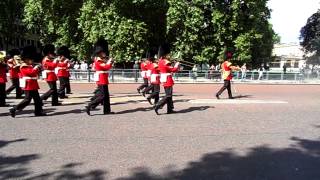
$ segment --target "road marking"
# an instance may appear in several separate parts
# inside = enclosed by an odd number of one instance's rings
[[[287,104],[289,103],[285,101],[267,100],[238,100],[234,99],[228,100],[230,99],[225,100],[223,99],[219,100],[213,99],[198,99],[194,100],[190,100],[189,103],[196,104]]]

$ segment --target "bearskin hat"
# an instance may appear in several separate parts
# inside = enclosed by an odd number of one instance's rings
[[[21,53],[19,49],[11,49],[8,53],[8,54],[11,58],[17,55],[21,55],[19,54]]]
[[[103,52],[108,56],[109,56],[108,44],[107,40],[103,39],[99,39],[95,44],[94,47],[94,51],[93,55],[96,56],[100,53]]]
[[[27,46],[22,49],[21,58],[22,60],[31,59],[33,60],[36,59],[37,52],[35,47],[33,46]]]
[[[225,58],[226,59],[232,59],[233,55],[233,53],[229,51],[227,53],[226,51]]]
[[[159,58],[167,55],[170,53],[170,45],[167,43],[164,44],[159,47],[158,54],[158,56]]]
[[[48,44],[44,46],[42,52],[44,56],[47,56],[49,54],[55,54],[55,46],[51,44]]]
[[[57,51],[57,55],[67,57],[65,58],[70,58],[70,51],[68,47],[67,46],[64,46],[60,47]]]

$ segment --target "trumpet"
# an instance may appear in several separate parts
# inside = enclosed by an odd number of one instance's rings
[[[174,63],[175,62],[179,62],[181,65],[193,68],[195,64],[196,65],[197,64],[190,62],[180,59],[172,59]]]
[[[5,63],[6,56],[6,52],[4,51],[0,51],[0,63]]]
[[[16,67],[21,66],[22,63],[24,63],[21,58],[20,56],[15,55],[13,58],[13,65]]]

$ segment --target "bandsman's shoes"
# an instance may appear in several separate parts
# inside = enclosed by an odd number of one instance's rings
[[[151,104],[149,105],[153,105],[152,101],[151,103],[151,98],[147,98],[147,101]]]
[[[91,113],[90,115],[90,110],[89,106],[86,106],[85,109],[86,112],[90,117]]]
[[[35,114],[35,116],[39,117],[40,116],[47,116],[47,114],[43,112]]]
[[[220,99],[219,95],[217,94],[216,93],[216,98],[219,99]]]
[[[14,108],[10,108],[9,111],[12,118],[15,118],[16,114],[16,109]]]

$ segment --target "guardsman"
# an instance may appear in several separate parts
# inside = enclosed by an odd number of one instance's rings
[[[64,98],[68,98],[66,95],[66,91],[65,91],[67,87],[69,77],[70,77],[69,69],[71,65],[69,61],[70,52],[68,48],[65,46],[63,46],[59,48],[57,52],[58,58],[57,57],[58,63],[56,69],[56,73],[59,79],[60,85],[58,92],[59,98],[64,99]]]
[[[24,91],[25,93],[25,98],[17,105],[9,109],[10,115],[13,117],[17,116],[16,115],[16,111],[20,111],[30,104],[30,103],[33,98],[35,108],[34,112],[35,116],[45,116],[46,114],[44,113],[42,108],[43,104],[38,91],[39,87],[37,80],[38,79],[38,75],[41,70],[41,69],[40,65],[33,66],[33,62],[36,54],[36,49],[32,46],[28,46],[23,49],[21,56],[23,62],[20,67],[21,77],[20,81],[20,85]]]
[[[138,87],[137,90],[140,95],[141,92],[142,91],[149,86],[148,71],[148,67],[150,63],[151,62],[147,59],[146,59],[142,61],[140,65],[141,72],[141,76],[143,79],[143,84]]]
[[[227,88],[229,99],[233,99],[231,88],[231,81],[233,77],[232,75],[232,71],[236,70],[240,70],[240,68],[235,66],[232,66],[232,63],[230,62],[232,58],[232,53],[230,52],[229,51],[226,55],[226,60],[221,64],[222,76],[223,81],[224,79],[224,84],[222,88],[216,93],[216,98],[219,99],[220,99],[220,96]]]
[[[154,104],[157,104],[159,102],[160,86],[160,73],[158,63],[154,58],[152,61],[154,63],[150,64],[149,68],[151,71],[151,76],[150,81],[152,89],[152,93],[147,97],[148,102],[152,105],[151,99],[154,99]]]
[[[142,90],[141,92],[144,97],[145,97],[145,94],[148,93],[153,90],[153,86],[151,82],[151,75],[153,63],[155,59],[154,60],[155,53],[153,51],[149,50],[148,51],[146,57],[147,58],[146,62],[147,60],[147,65],[145,67],[145,71],[146,77],[148,80],[147,86],[148,84],[148,86],[143,89]]]
[[[0,107],[7,107],[8,105],[6,103],[6,85],[7,79],[6,77],[7,65],[5,61],[6,59],[6,53],[4,51],[0,51]]]
[[[14,49],[10,51],[10,55],[11,57],[7,62],[9,68],[9,72],[11,81],[11,86],[6,90],[6,94],[9,95],[15,88],[16,92],[16,99],[20,99],[21,98],[23,93],[21,89],[19,84],[19,80],[20,76],[19,77],[20,71],[20,67],[21,61],[20,52],[18,49]]]
[[[42,101],[43,100],[47,100],[51,95],[52,99],[52,106],[58,106],[62,104],[60,102],[59,104],[57,89],[57,76],[55,73],[55,68],[57,67],[58,61],[54,59],[55,57],[55,48],[53,45],[49,44],[50,45],[45,45],[43,49],[43,55],[45,56],[43,60],[42,61],[43,70],[42,74],[42,78],[45,79],[45,80],[49,86],[50,89],[45,93],[41,96]]]
[[[110,98],[108,84],[109,86],[108,74],[108,70],[112,69],[113,62],[112,58],[108,58],[109,54],[108,45],[107,41],[103,40],[99,40],[95,45],[94,56],[94,60],[95,58],[94,64],[95,70],[94,79],[96,82],[99,90],[96,92],[93,98],[91,98],[91,102],[84,108],[86,108],[86,112],[89,116],[91,110],[96,107],[102,103],[103,105],[103,114],[114,114],[111,110],[110,102]]]
[[[173,93],[173,88],[174,82],[173,77],[173,73],[178,72],[179,68],[179,62],[176,63],[172,68],[171,63],[169,60],[170,58],[169,53],[170,55],[170,49],[168,44],[164,44],[166,45],[162,45],[159,49],[159,62],[158,66],[160,73],[160,81],[164,87],[165,92],[165,96],[155,105],[155,111],[159,116],[158,110],[164,106],[166,103],[167,107],[167,114],[169,114],[174,113],[173,98],[172,99]]]

